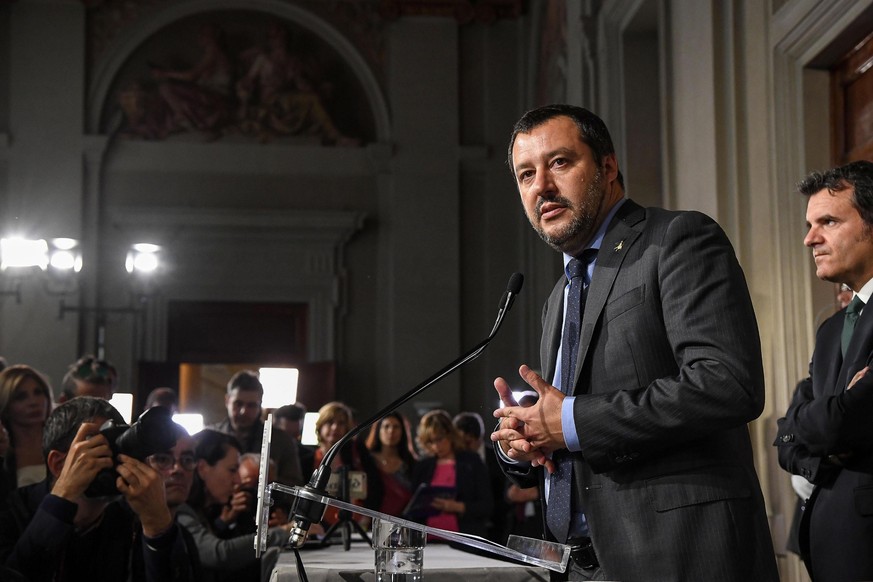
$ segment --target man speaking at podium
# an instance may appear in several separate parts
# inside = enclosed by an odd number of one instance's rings
[[[541,351],[542,378],[524,364],[519,374],[541,397],[529,408],[518,407],[504,378],[494,380],[504,407],[494,412],[501,422],[493,434],[505,473],[520,486],[542,486],[546,537],[574,547],[569,571],[554,579],[644,581],[777,581],[778,573],[746,424],[760,415],[764,404],[763,374],[757,325],[744,276],[725,233],[713,220],[699,213],[643,208],[627,198],[610,135],[602,120],[586,109],[556,104],[528,112],[516,123],[510,143],[509,161],[527,217],[540,236],[563,255],[565,271],[544,306]]]

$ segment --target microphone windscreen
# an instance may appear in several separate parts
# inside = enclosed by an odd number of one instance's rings
[[[519,293],[523,285],[524,277],[521,273],[516,272],[512,274],[509,280],[507,287],[507,292],[516,295]]]

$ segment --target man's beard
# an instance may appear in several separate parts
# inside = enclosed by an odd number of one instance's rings
[[[576,240],[586,240],[591,237],[605,196],[605,191],[602,184],[602,173],[599,168],[595,174],[593,180],[589,183],[584,197],[578,207],[565,198],[559,195],[548,199],[540,198],[535,211],[536,215],[535,220],[531,220],[532,225],[543,241],[559,252],[566,252],[569,242]],[[560,231],[551,235],[547,234],[540,224],[541,218],[541,207],[547,202],[557,202],[563,205],[573,213],[572,220]]]

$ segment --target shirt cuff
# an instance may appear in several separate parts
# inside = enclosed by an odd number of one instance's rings
[[[41,502],[41,508],[49,514],[60,521],[67,524],[72,524],[78,508],[78,505],[66,499],[53,494],[48,494]]]
[[[143,539],[148,549],[152,551],[159,551],[164,550],[172,546],[174,543],[178,534],[177,530],[179,526],[174,522],[168,530],[154,537],[150,537],[143,534]]]
[[[568,450],[572,452],[577,452],[581,451],[581,446],[574,419],[574,407],[575,397],[569,396],[564,398],[562,403],[561,414],[562,431]]]

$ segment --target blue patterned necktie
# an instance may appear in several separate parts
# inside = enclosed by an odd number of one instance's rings
[[[841,341],[842,355],[845,357],[846,352],[852,337],[856,323],[865,304],[857,294],[846,308],[844,323],[841,336]]]
[[[588,284],[588,265],[596,258],[596,250],[590,249],[584,252],[581,259],[573,259],[567,264],[570,286],[567,297],[566,311],[561,344],[561,390],[566,394],[572,394],[573,389],[585,294]],[[556,469],[550,476],[549,495],[546,510],[546,522],[556,541],[566,542],[573,513],[571,500],[573,467],[571,453],[565,449],[555,452],[552,456]]]

